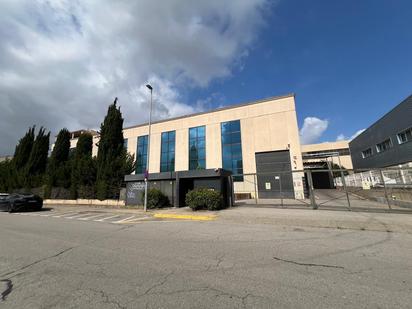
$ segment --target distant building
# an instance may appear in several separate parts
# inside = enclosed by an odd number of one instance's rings
[[[412,160],[412,96],[410,96],[382,117],[349,143],[353,165],[355,169],[368,169],[390,167],[402,165],[408,165]]]
[[[10,155],[11,156],[0,156],[0,162],[8,160],[10,160],[14,157]]]
[[[323,143],[315,144],[302,145],[301,148],[304,167],[312,168],[315,167],[324,167],[327,162],[338,165],[346,169],[352,169],[353,167],[349,147],[349,141],[338,141],[336,142],[327,142]]]
[[[327,189],[335,187],[334,176],[337,172],[333,173],[331,170],[336,168],[349,169],[353,168],[350,154],[348,141],[339,141],[335,142],[328,142],[316,144],[301,145],[303,164],[305,170],[312,170],[313,185],[315,189]]]
[[[88,133],[92,135],[93,137],[93,141],[92,156],[97,156],[98,147],[97,144],[99,140],[99,133],[96,131],[94,130],[84,129],[82,130],[78,130],[70,132],[71,136],[70,143],[70,149],[71,151],[75,149],[77,145],[78,140],[81,134]]]

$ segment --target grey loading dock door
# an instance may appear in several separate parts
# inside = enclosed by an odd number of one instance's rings
[[[294,198],[293,178],[292,177],[290,156],[289,150],[279,151],[255,153],[258,188],[258,198]]]

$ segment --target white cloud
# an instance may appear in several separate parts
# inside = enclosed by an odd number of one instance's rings
[[[264,12],[269,6],[269,0],[248,0],[226,1],[223,6],[221,0],[198,1],[184,0],[155,1],[145,0],[136,1],[130,0],[117,1],[105,0],[3,0],[0,4],[0,102],[2,110],[0,114],[0,130],[1,134],[0,155],[12,152],[15,142],[31,124],[44,125],[55,132],[63,126],[73,129],[97,127],[102,120],[108,105],[117,95],[125,118],[125,124],[130,125],[146,121],[148,117],[148,92],[144,86],[148,80],[154,85],[155,117],[171,117],[195,111],[202,107],[195,103],[191,104],[182,104],[182,94],[194,88],[207,86],[212,79],[230,77],[234,69],[241,69],[242,62],[263,23]]]
[[[342,134],[339,134],[336,139],[336,141],[342,141],[346,140],[346,136]]]
[[[336,141],[342,141],[346,140],[350,141],[357,137],[359,135],[363,132],[365,131],[365,129],[361,129],[357,131],[350,137],[348,137],[343,134],[339,134],[337,137]]]
[[[328,127],[328,120],[323,120],[316,117],[306,117],[304,120],[303,126],[300,130],[300,138],[301,144],[308,144],[317,142],[322,135]]]

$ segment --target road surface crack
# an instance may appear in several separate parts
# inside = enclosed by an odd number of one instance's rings
[[[55,258],[75,248],[76,247],[69,247],[51,256],[45,257],[43,258],[26,265],[23,266],[17,269],[4,274],[0,275],[0,277],[6,277],[10,275],[21,271],[31,267],[35,265],[45,261],[51,259]],[[10,279],[16,276],[17,274],[14,275],[7,278],[8,279]]]
[[[137,296],[137,298],[143,297],[144,296],[150,294],[150,292],[154,289],[158,287],[160,287],[165,284],[170,276],[174,274],[174,271],[171,272],[163,277],[163,279],[157,283],[156,283],[150,287],[143,293]]]
[[[314,267],[318,267],[331,268],[344,269],[344,267],[343,266],[331,265],[324,264],[306,263],[298,262],[290,260],[284,259],[277,257],[273,257],[274,260],[280,261],[297,265],[302,266]]]
[[[4,282],[6,286],[5,290],[0,294],[0,301],[4,301],[9,293],[10,294],[11,290],[12,292],[13,286],[12,281],[9,279],[3,279],[5,280],[0,280],[0,282]]]

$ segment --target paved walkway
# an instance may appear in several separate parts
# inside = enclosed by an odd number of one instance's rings
[[[205,221],[214,220],[253,224],[267,224],[283,226],[362,230],[377,231],[401,232],[412,233],[412,213],[365,212],[357,211],[317,210],[309,209],[277,208],[252,205],[234,207],[220,211],[200,211],[194,212],[187,208],[171,208],[155,210],[151,210],[145,213],[142,209],[120,208],[99,208],[84,206],[52,206],[41,212],[29,213],[22,213],[22,215],[43,216],[53,218],[72,220],[128,224],[134,224],[152,221],[177,221],[186,220]]]

